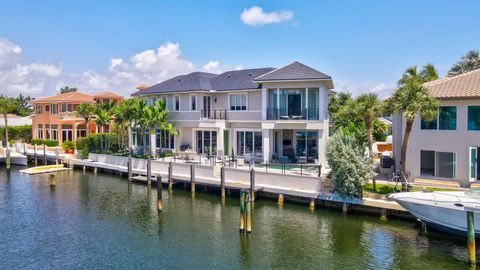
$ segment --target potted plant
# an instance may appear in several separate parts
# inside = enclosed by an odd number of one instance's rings
[[[68,140],[67,139],[64,143],[63,141],[62,148],[65,152],[65,153],[69,154],[73,154],[74,153],[75,145],[72,141]]]

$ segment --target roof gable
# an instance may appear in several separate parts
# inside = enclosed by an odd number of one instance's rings
[[[258,68],[256,69],[251,69],[228,71],[223,73],[216,76],[211,79],[212,89],[219,91],[237,90],[244,89],[257,89],[261,88],[261,85],[253,80],[256,77],[271,71],[275,68]]]
[[[163,93],[174,92],[191,91],[196,90],[212,90],[210,79],[211,78],[217,75],[216,74],[203,72],[193,72],[185,75],[180,75],[167,80],[142,90],[135,92],[132,96],[147,94]]]
[[[87,94],[80,92],[76,91],[78,92],[71,92],[60,94],[53,96],[32,100],[32,103],[36,103],[55,102],[94,102],[94,99],[92,95]]]
[[[281,68],[279,68],[265,74],[255,78],[254,80],[259,82],[266,81],[276,81],[299,80],[331,80],[330,76],[325,74],[305,65],[298,62],[294,62],[290,64]]]

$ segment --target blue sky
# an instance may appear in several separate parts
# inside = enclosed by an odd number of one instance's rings
[[[294,61],[300,61],[332,76],[338,91],[347,90],[356,93],[375,90],[385,96],[395,87],[395,83],[408,66],[433,63],[444,76],[451,65],[469,50],[480,48],[480,26],[480,1],[180,1],[2,1],[0,11],[0,83],[1,91],[11,95],[22,92],[37,96],[53,95],[61,85],[77,86],[84,91],[114,90],[126,95],[134,91],[134,86],[144,82],[151,84],[181,73],[197,70],[222,71],[236,68],[279,67]],[[251,13],[249,19],[241,19],[241,13],[253,7],[260,7],[264,12]]]

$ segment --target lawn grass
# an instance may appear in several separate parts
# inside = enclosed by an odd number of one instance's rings
[[[383,195],[395,192],[394,189],[394,185],[384,184],[377,184],[377,192],[373,192],[373,184],[369,183],[363,187],[363,190],[367,192],[379,194]],[[430,187],[426,187],[425,190],[430,191],[457,191],[459,190],[444,188]],[[416,186],[412,187],[412,191],[421,191],[423,187],[419,187]],[[402,191],[401,190],[401,185],[400,183],[397,187],[396,192]]]

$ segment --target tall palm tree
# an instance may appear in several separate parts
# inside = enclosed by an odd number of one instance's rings
[[[70,88],[69,86],[66,86],[60,89],[60,94],[62,94],[72,92],[77,92],[78,90],[78,89],[74,87]]]
[[[462,56],[460,61],[453,65],[449,71],[448,75],[450,76],[454,76],[474,70],[480,68],[480,55],[478,50],[472,50],[468,52],[463,56]]]
[[[410,135],[414,121],[419,116],[427,120],[431,120],[436,116],[438,105],[438,101],[434,98],[430,96],[429,90],[424,87],[423,83],[433,80],[438,79],[438,74],[433,65],[427,64],[418,74],[416,67],[409,68],[398,82],[399,86],[394,95],[385,102],[386,106],[390,108],[391,111],[401,113],[405,119],[406,123],[402,145],[401,154],[401,167],[404,173],[406,169],[406,152]]]
[[[94,112],[95,112],[95,123],[98,127],[99,129],[99,133],[103,133],[104,131],[104,127],[109,124],[111,120],[111,116],[110,112],[102,109],[103,108],[97,107]],[[101,144],[102,152],[104,152],[105,148],[104,138],[102,135]]]
[[[7,146],[6,151],[6,166],[8,172],[10,169],[10,157],[9,142],[8,121],[7,114],[14,112],[19,106],[18,102],[15,99],[0,95],[0,114],[2,114],[4,118],[5,130],[5,145]]]
[[[357,97],[354,102],[355,110],[358,115],[363,118],[367,132],[367,140],[369,155],[372,156],[373,132],[373,122],[381,116],[383,108],[382,102],[379,99],[377,94],[371,93],[366,93]],[[373,177],[373,190],[376,191],[376,181]]]
[[[85,122],[86,132],[86,136],[90,135],[89,134],[90,129],[89,128],[89,123],[90,121],[94,116],[95,107],[92,104],[88,103],[83,103],[78,106],[76,111],[75,114],[79,117],[83,118]]]
[[[155,104],[145,107],[143,115],[143,120],[142,122],[149,131],[151,137],[155,132],[156,128],[159,128],[163,130],[172,135],[177,135],[178,131],[174,127],[174,123],[168,123],[168,111],[165,102],[159,99]],[[151,149],[152,155],[154,155],[155,149]]]

